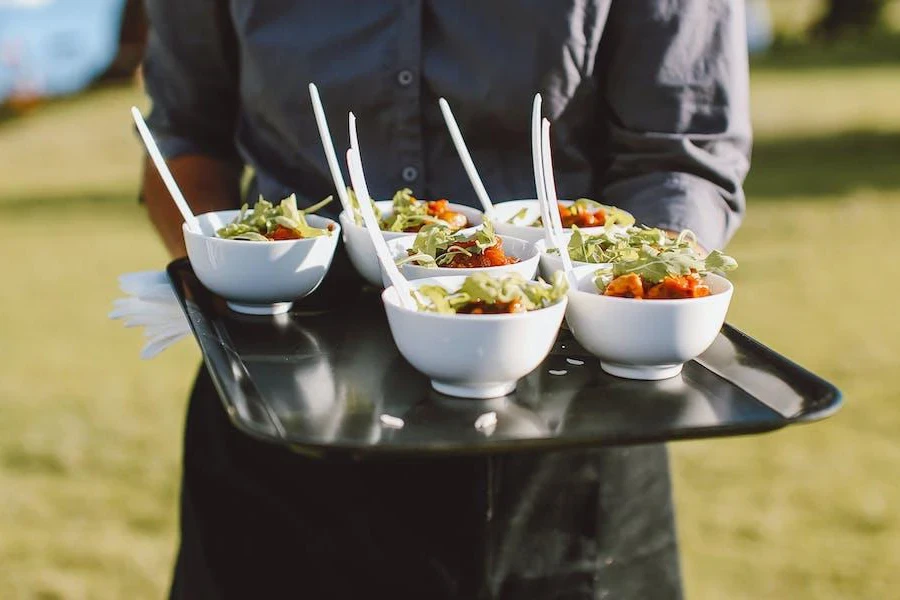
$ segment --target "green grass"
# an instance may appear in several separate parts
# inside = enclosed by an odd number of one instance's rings
[[[846,394],[846,409],[827,422],[747,438],[673,444],[676,492],[689,598],[702,600],[766,598],[808,600],[895,597],[900,578],[900,489],[894,482],[900,458],[900,412],[893,406],[900,353],[900,321],[896,318],[900,209],[900,175],[893,165],[900,152],[900,64],[880,64],[858,69],[806,65],[785,70],[768,58],[754,72],[753,91],[757,141],[748,189],[750,213],[729,250],[741,261],[730,322],[838,384]],[[0,485],[0,598],[160,598],[167,588],[176,540],[180,440],[186,395],[199,355],[189,340],[149,362],[139,361],[140,335],[106,319],[121,272],[161,268],[167,260],[134,199],[140,151],[128,125],[127,107],[142,100],[136,90],[107,88],[0,125],[0,248],[6,285],[0,287]]]

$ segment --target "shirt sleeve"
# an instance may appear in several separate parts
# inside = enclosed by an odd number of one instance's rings
[[[746,209],[742,185],[749,168],[751,137],[749,109],[749,71],[743,1],[728,0],[629,0],[613,3],[608,22],[609,48],[601,81],[605,84],[610,144],[609,169],[603,183],[604,199],[633,213],[639,222],[671,230],[692,229],[706,249],[722,248],[737,229]]]
[[[235,138],[238,104],[237,45],[226,2],[219,0],[145,0],[149,27],[148,38],[143,65],[143,76],[146,89],[152,103],[151,112],[147,120],[161,151],[167,159],[186,154],[200,154],[237,161]]]

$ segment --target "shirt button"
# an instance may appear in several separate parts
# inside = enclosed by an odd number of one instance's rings
[[[413,72],[407,69],[405,69],[400,71],[397,75],[397,80],[400,85],[404,87],[408,87],[413,81],[414,77]]]
[[[404,181],[411,183],[415,181],[418,177],[418,169],[412,166],[408,166],[402,169],[401,175]]]

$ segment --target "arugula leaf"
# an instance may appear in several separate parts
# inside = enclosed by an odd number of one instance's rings
[[[729,271],[737,268],[737,261],[717,250],[704,257],[699,254],[695,248],[696,236],[689,230],[684,230],[674,239],[667,236],[662,230],[647,228],[629,228],[626,232],[627,239],[625,243],[617,247],[609,257],[613,267],[598,273],[594,280],[599,289],[604,289],[613,278],[632,273],[637,274],[643,281],[654,284],[660,282],[667,276],[677,277],[694,273],[703,276],[714,270]]]
[[[735,259],[722,253],[718,250],[714,250],[705,258],[705,266],[707,270],[727,272],[736,269],[738,265]]]

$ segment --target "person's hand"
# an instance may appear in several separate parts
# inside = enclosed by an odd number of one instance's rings
[[[240,168],[225,161],[201,155],[187,155],[168,160],[167,164],[190,206],[193,213],[198,214],[220,210],[237,209],[240,205]],[[172,258],[178,258],[187,255],[182,232],[182,217],[153,164],[147,159],[144,166],[142,196],[152,222]]]

